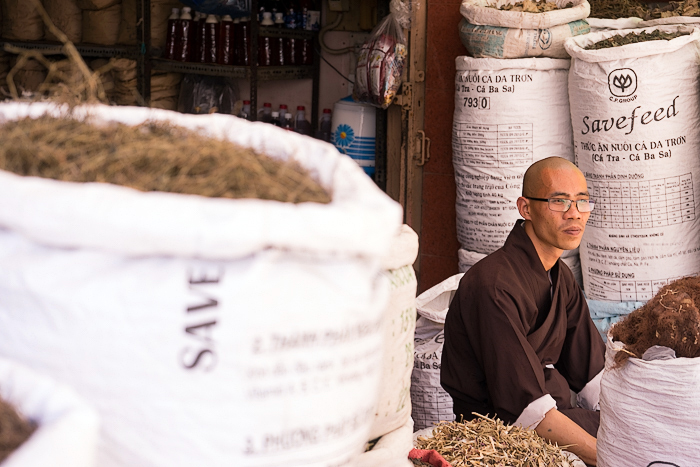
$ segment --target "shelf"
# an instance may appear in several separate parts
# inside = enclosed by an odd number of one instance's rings
[[[138,51],[136,46],[125,46],[121,45],[115,46],[108,46],[88,44],[80,44],[75,46],[82,56],[93,57],[123,57],[135,59],[138,55]],[[0,46],[4,47],[5,44],[9,44],[17,48],[24,50],[37,50],[46,55],[65,55],[63,45],[56,42],[34,41],[16,41],[0,40]]]
[[[318,31],[314,31],[298,29],[291,29],[279,28],[267,26],[259,26],[259,36],[274,37],[292,38],[301,39],[313,39]]]
[[[247,79],[251,78],[251,67],[232,66],[216,64],[209,64],[182,62],[171,60],[153,58],[151,61],[153,69],[163,71],[182,73],[188,73],[235,78]],[[257,67],[257,79],[261,81],[284,80],[313,79],[314,66],[309,66],[281,66]]]

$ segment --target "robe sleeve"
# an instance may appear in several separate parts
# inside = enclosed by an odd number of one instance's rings
[[[514,297],[493,285],[476,288],[468,299],[462,302],[461,309],[463,322],[476,359],[483,370],[488,392],[497,417],[510,424],[516,421],[526,407],[534,401],[546,395],[544,370],[535,351],[528,342],[520,314],[524,305],[517,303]]]
[[[588,307],[582,291],[574,281],[572,276],[567,275],[563,277],[567,284],[569,298],[567,302],[567,335],[558,361],[555,367],[567,381],[574,392],[578,393],[604,369],[605,347],[603,340],[592,321]]]

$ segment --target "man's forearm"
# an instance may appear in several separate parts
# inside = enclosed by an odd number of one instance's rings
[[[551,442],[556,443],[560,446],[569,446],[565,449],[575,454],[588,465],[597,465],[596,456],[596,439],[589,434],[582,428],[555,408],[546,413],[545,417],[538,425],[535,429],[539,436]]]

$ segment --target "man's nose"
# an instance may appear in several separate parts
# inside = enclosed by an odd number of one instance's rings
[[[574,201],[569,208],[564,214],[565,219],[578,219],[582,218],[583,215],[578,209],[577,203]]]

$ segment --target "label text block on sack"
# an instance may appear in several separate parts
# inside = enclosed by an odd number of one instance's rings
[[[700,197],[700,115],[700,64],[698,43],[700,31],[686,28],[691,34],[668,41],[654,41],[598,50],[583,50],[586,46],[619,33],[615,31],[602,32],[567,41],[566,46],[572,56],[569,85],[576,158],[576,163],[585,175],[591,196],[596,202],[580,247],[583,277],[586,293],[590,299],[608,301],[647,301],[662,287],[672,280],[700,272],[700,238],[697,234],[700,224],[697,216]],[[675,32],[677,27],[663,27],[664,32]]]

